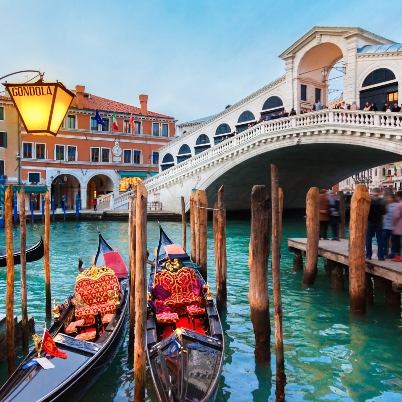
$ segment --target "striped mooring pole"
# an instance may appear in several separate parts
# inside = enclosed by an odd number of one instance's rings
[[[4,186],[5,180],[4,175],[0,176],[0,228],[4,228],[4,222],[5,224],[4,217],[4,212],[5,208],[4,201],[5,190]]]

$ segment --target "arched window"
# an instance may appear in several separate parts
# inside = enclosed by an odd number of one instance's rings
[[[253,113],[249,111],[245,111],[239,116],[238,121],[238,123],[246,122],[255,120],[255,117]]]
[[[217,128],[215,134],[214,141],[214,145],[215,145],[221,142],[228,137],[228,136],[231,132],[231,129],[229,125],[227,124],[220,124]]]
[[[277,108],[279,108],[283,106],[283,103],[281,99],[277,96],[271,96],[265,101],[262,109],[265,110]]]
[[[180,163],[191,157],[191,151],[190,147],[186,144],[183,144],[180,148],[178,152],[177,161],[177,163]]]
[[[173,166],[174,166],[174,160],[173,156],[169,153],[168,153],[163,157],[161,165],[162,172],[163,171]]]
[[[227,124],[220,124],[216,130],[215,136],[226,134],[231,132],[230,126]]]
[[[391,81],[396,79],[395,74],[390,70],[386,68],[382,68],[375,70],[368,75],[367,76],[364,81],[362,85],[362,87],[370,86],[384,82]]]
[[[386,169],[384,168],[383,167],[382,172],[383,176],[387,175],[386,174]]]
[[[209,138],[206,134],[202,134],[197,138],[195,147],[195,155],[196,155],[200,153],[209,148],[211,147]]]

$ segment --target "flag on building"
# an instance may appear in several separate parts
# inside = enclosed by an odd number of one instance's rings
[[[395,164],[394,167],[394,176],[397,176],[397,168]]]
[[[65,359],[67,358],[67,354],[66,353],[59,350],[47,329],[45,327],[42,342],[42,350],[46,353],[52,356],[61,358]]]
[[[116,117],[116,114],[112,114],[112,126],[114,130],[118,130],[118,125]]]
[[[130,115],[129,125],[131,126],[132,136],[134,137],[135,130],[135,126],[134,119],[132,115]]]
[[[105,126],[105,123],[101,117],[98,110],[96,110],[96,113],[95,118],[98,124],[103,125],[101,126]]]

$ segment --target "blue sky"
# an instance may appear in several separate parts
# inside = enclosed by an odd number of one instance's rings
[[[149,94],[149,110],[174,116],[180,122],[215,114],[284,74],[284,63],[277,56],[314,26],[358,26],[395,41],[402,42],[402,2],[359,0],[294,1],[276,2],[271,1],[201,0],[117,0],[113,1],[77,0],[64,1],[0,0],[2,20],[2,54],[0,76],[17,70],[36,69],[44,70],[46,81],[58,79],[71,89],[77,84],[85,85],[88,92],[107,98],[138,106],[138,94]],[[14,81],[25,78],[15,76]]]

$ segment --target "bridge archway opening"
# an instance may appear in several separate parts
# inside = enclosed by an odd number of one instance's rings
[[[99,174],[92,177],[89,181],[87,187],[87,204],[86,208],[91,209],[92,203],[93,198],[97,198],[113,192],[114,184],[111,178],[103,174]]]
[[[393,71],[387,68],[379,68],[369,73],[364,80],[360,92],[360,109],[364,108],[367,102],[374,103],[379,111],[385,111],[384,103],[388,103],[392,109],[394,103],[398,103],[398,82]]]
[[[174,166],[174,160],[173,156],[169,153],[168,153],[163,157],[161,165],[161,170],[164,171],[168,169],[173,166]]]
[[[197,138],[195,148],[194,146],[195,155],[196,155],[202,152],[211,147],[209,138],[206,134],[202,134]]]
[[[249,124],[254,123],[256,120],[254,115],[251,111],[247,110],[246,109],[239,117],[236,126],[236,131],[241,132],[247,130]]]
[[[283,103],[282,99],[280,97],[276,96],[271,96],[264,102],[261,113],[261,118],[264,119],[268,116],[269,117],[274,114],[276,114],[284,110]]]
[[[330,42],[326,42],[317,45],[306,52],[301,59],[298,68],[298,78],[296,82],[298,86],[297,91],[298,104],[300,109],[311,111],[315,102],[316,103],[319,99],[323,105],[327,105],[330,100],[339,96],[343,89],[343,53],[340,47]],[[336,81],[341,81],[341,89]]]
[[[190,147],[186,144],[183,144],[180,148],[178,152],[177,161],[178,164],[188,159],[192,156]]]
[[[221,142],[231,133],[231,129],[229,125],[225,123],[224,123],[222,124],[221,124],[217,127],[214,138],[214,145],[218,144]]]

